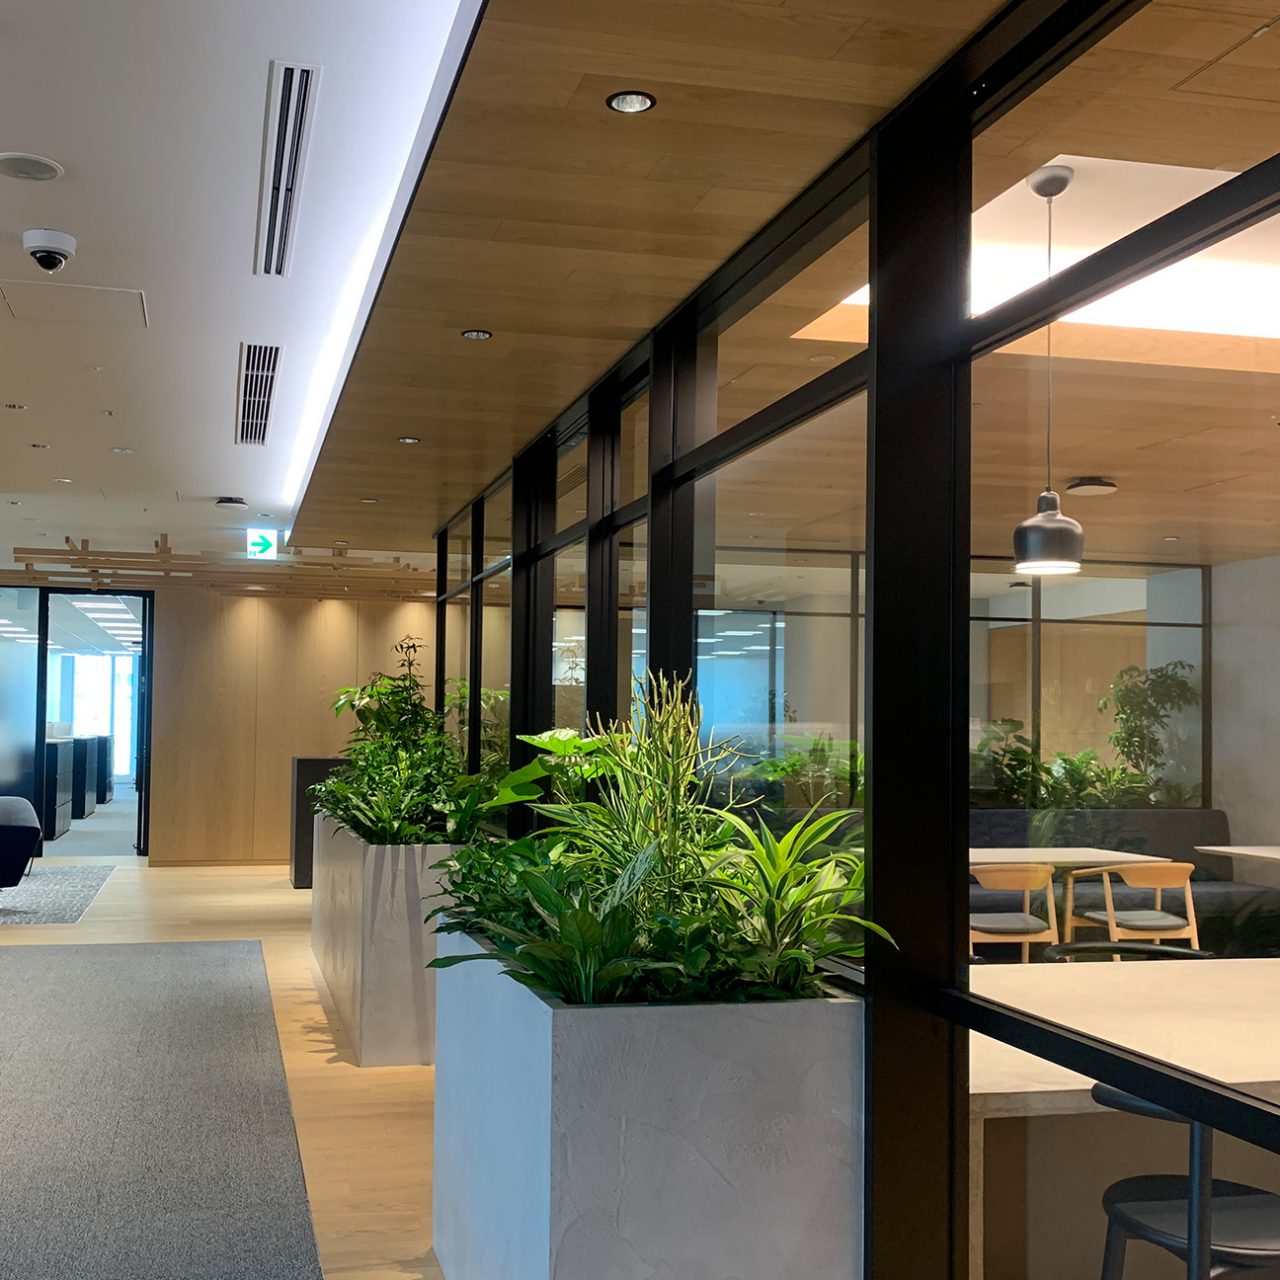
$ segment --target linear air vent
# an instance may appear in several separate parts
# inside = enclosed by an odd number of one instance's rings
[[[242,343],[240,349],[237,403],[236,444],[266,445],[281,352],[280,346],[250,343]]]
[[[270,68],[262,166],[260,203],[255,254],[255,274],[288,275],[299,200],[320,69],[273,60]]]

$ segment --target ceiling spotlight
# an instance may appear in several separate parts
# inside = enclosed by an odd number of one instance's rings
[[[103,411],[103,415],[109,418],[114,418],[114,410],[107,409]]]
[[[1112,494],[1118,490],[1118,484],[1108,477],[1098,476],[1082,476],[1073,480],[1067,485],[1066,492],[1078,496],[1104,496]]]
[[[1180,537],[1175,535],[1168,535],[1163,538],[1163,541],[1170,543],[1175,543],[1180,541]]]
[[[220,496],[215,501],[215,506],[221,509],[232,510],[247,510],[247,504],[242,497],[230,496]]]
[[[53,482],[61,484],[71,484],[72,482],[71,478],[65,477],[55,477]]]
[[[421,438],[416,436],[407,436],[398,437],[398,442],[404,445],[416,445],[421,443]]]
[[[650,93],[640,90],[628,90],[613,93],[606,98],[606,105],[613,111],[624,114],[640,114],[648,111],[656,105],[656,98]]]
[[[131,447],[116,446],[112,448],[112,454],[123,455],[132,455],[134,451]]]
[[[15,152],[0,153],[0,176],[29,181],[49,181],[61,177],[65,171],[63,166],[52,160],[34,154]]]
[[[465,339],[473,341],[487,341],[493,337],[492,331],[480,328],[472,328],[461,331],[461,336]]]

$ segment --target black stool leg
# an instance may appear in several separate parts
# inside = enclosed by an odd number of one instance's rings
[[[1127,1237],[1114,1221],[1109,1219],[1108,1224],[1100,1280],[1122,1280],[1124,1267]]]

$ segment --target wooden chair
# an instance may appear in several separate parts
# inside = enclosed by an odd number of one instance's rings
[[[1141,940],[1158,943],[1170,939],[1189,939],[1192,949],[1199,949],[1198,931],[1190,883],[1195,864],[1185,862],[1154,861],[1074,870],[1067,874],[1064,911],[1066,942],[1074,941],[1076,927],[1105,927],[1112,942]],[[1128,887],[1154,890],[1154,906],[1148,909],[1116,910],[1111,876],[1118,876]],[[1102,879],[1104,910],[1077,911],[1075,907],[1075,889],[1078,879],[1099,875]],[[1184,916],[1164,910],[1163,895],[1165,890],[1182,890]]]
[[[984,889],[1021,891],[1023,895],[1022,912],[987,912],[970,914],[970,949],[977,943],[1021,943],[1021,962],[1029,963],[1031,943],[1057,943],[1059,939],[1056,906],[1053,889],[1053,867],[1046,864],[975,865],[969,869],[972,875]],[[1047,921],[1032,913],[1031,896],[1034,891],[1045,894]]]

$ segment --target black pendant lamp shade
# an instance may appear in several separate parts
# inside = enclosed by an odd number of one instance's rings
[[[1053,326],[1050,322],[1046,330],[1045,488],[1038,497],[1036,514],[1020,523],[1013,534],[1015,573],[1033,576],[1067,575],[1080,572],[1084,546],[1084,533],[1080,523],[1062,513],[1059,496],[1052,488],[1053,366],[1052,341]],[[1046,278],[1052,275],[1053,200],[1067,189],[1074,174],[1070,166],[1048,164],[1028,177],[1027,184],[1034,193],[1045,200],[1047,217],[1047,251]]]
[[[1084,548],[1084,533],[1080,523],[1061,512],[1058,494],[1051,489],[1047,489],[1039,495],[1036,514],[1018,525],[1014,534],[1015,571],[1021,574],[1046,576],[1072,574],[1080,571]]]

